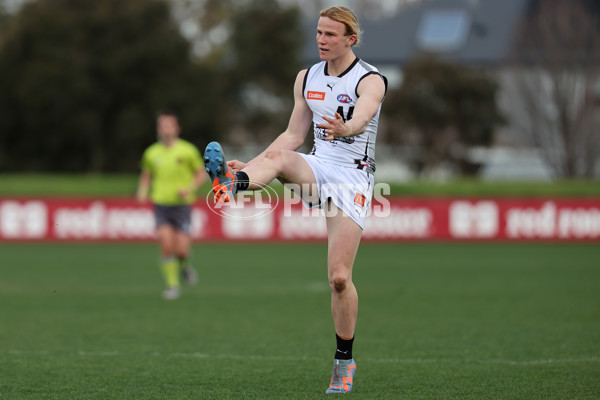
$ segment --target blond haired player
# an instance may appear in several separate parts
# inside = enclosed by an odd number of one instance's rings
[[[300,194],[308,205],[327,207],[326,220],[328,239],[328,277],[331,290],[331,310],[335,328],[337,346],[331,380],[326,393],[346,393],[351,391],[356,367],[352,352],[358,305],[358,296],[352,280],[352,270],[372,195],[375,166],[375,144],[380,108],[386,92],[387,82],[377,69],[356,57],[352,48],[360,41],[360,29],[355,15],[349,8],[334,6],[321,11],[316,32],[316,42],[321,61],[298,74],[294,86],[294,106],[287,129],[272,142],[266,150],[247,164],[236,160],[225,162],[221,146],[214,141],[207,146],[204,159],[207,171],[213,182],[213,190],[218,201],[228,202],[237,191],[258,189],[275,178],[302,189]],[[312,123],[314,130],[314,146],[308,156],[295,151],[302,145]]]

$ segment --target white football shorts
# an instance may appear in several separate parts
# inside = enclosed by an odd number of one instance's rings
[[[329,199],[342,211],[364,229],[365,219],[370,208],[373,194],[374,180],[374,175],[363,170],[352,167],[343,166],[324,161],[313,155],[300,154],[307,162],[311,168],[316,179],[318,192],[318,197],[317,201],[313,202],[308,201],[303,195],[303,202],[307,208],[325,207]]]

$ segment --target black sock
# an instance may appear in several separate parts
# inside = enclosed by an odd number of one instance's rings
[[[248,189],[250,181],[248,176],[245,172],[241,171],[237,171],[236,174],[237,184],[236,188],[237,188],[236,192],[239,191],[243,191]]]
[[[337,347],[336,352],[334,358],[340,360],[349,360],[353,358],[352,353],[352,349],[354,337],[350,340],[346,340],[340,337],[336,333],[336,337]]]

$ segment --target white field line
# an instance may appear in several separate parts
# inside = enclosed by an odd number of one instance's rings
[[[318,357],[263,356],[253,355],[213,354],[196,352],[190,353],[162,353],[158,352],[138,353],[130,353],[115,351],[97,351],[93,352],[85,351],[79,351],[69,354],[84,357],[127,357],[136,356],[178,358],[219,359],[242,360],[269,361],[322,361],[326,358]],[[361,357],[359,361],[374,363],[401,364],[416,364],[453,362],[460,363],[485,364],[514,365],[514,366],[527,365],[575,364],[586,363],[595,363],[600,362],[600,357],[593,357],[531,360],[483,360],[461,359],[442,358],[438,359],[428,358],[377,358]],[[62,354],[66,352],[42,350],[36,351],[10,350],[4,352],[9,355],[20,356],[38,356]]]

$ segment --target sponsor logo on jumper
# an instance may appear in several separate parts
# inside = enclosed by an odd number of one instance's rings
[[[341,94],[337,96],[337,101],[341,103],[347,104],[352,102],[352,98],[348,95],[346,94]]]
[[[307,94],[307,99],[312,100],[324,100],[325,98],[325,92],[308,91]]]

